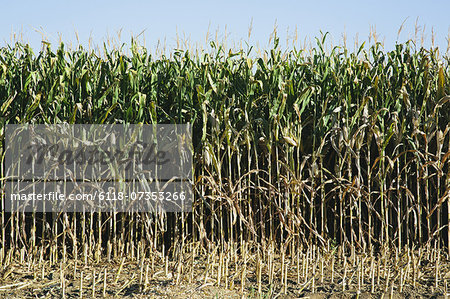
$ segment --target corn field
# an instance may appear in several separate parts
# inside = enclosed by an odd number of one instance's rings
[[[133,41],[127,54],[122,50],[91,51],[80,47],[67,50],[62,42],[55,51],[47,43],[36,55],[28,45],[18,43],[0,48],[0,137],[3,141],[4,125],[25,123],[44,124],[71,123],[96,124],[142,123],[146,124],[191,123],[193,128],[195,202],[191,213],[8,213],[2,208],[0,222],[0,253],[1,269],[6,269],[13,261],[28,262],[33,269],[41,264],[56,265],[72,260],[79,264],[121,261],[118,272],[122,271],[127,260],[137,261],[141,284],[146,283],[150,265],[161,263],[166,274],[173,270],[177,282],[194,280],[195,259],[204,258],[203,279],[214,276],[214,283],[231,288],[236,279],[244,290],[247,275],[254,275],[258,291],[277,282],[286,293],[290,281],[301,283],[304,289],[314,290],[323,280],[324,261],[329,266],[335,262],[343,267],[343,274],[332,274],[331,281],[339,281],[344,289],[356,279],[349,273],[356,270],[359,289],[366,281],[373,292],[376,284],[416,284],[418,265],[426,252],[437,273],[433,278],[437,288],[443,288],[446,281],[438,268],[441,260],[450,257],[450,124],[450,60],[436,49],[417,48],[413,42],[397,44],[394,50],[386,52],[379,42],[352,52],[340,45],[326,50],[326,37],[322,36],[311,49],[282,50],[275,37],[272,49],[255,54],[253,49],[228,50],[213,41],[209,51],[174,50],[169,57],[150,54],[146,48]],[[384,269],[381,282],[376,283],[376,256],[383,256]],[[401,264],[402,256],[408,259],[407,268],[389,266],[389,262]],[[234,276],[228,272],[230,267],[236,271]]]

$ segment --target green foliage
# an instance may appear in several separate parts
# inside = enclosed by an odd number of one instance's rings
[[[292,234],[300,239],[330,237],[341,242],[356,242],[360,245],[400,239],[406,234],[418,243],[439,235],[433,233],[449,222],[447,217],[438,212],[449,189],[448,168],[450,105],[450,72],[448,58],[439,57],[436,49],[416,49],[412,43],[400,44],[393,51],[385,52],[379,42],[367,48],[363,44],[357,53],[350,53],[343,47],[335,47],[327,54],[324,35],[308,55],[306,49],[283,52],[276,42],[273,48],[260,57],[249,58],[249,51],[227,52],[213,43],[211,53],[193,54],[187,51],[174,51],[171,57],[155,57],[133,42],[128,56],[119,50],[104,50],[102,57],[81,47],[68,51],[62,43],[55,52],[49,46],[35,55],[29,45],[17,44],[0,48],[0,111],[5,123],[189,123],[193,124],[197,190],[200,201],[197,208],[209,201],[208,208],[212,214],[197,215],[193,222],[205,222],[208,229],[220,239],[226,234],[213,228],[224,224],[229,232],[227,238],[243,238],[237,233],[239,224],[249,238],[265,237],[282,238]],[[204,185],[207,174],[218,184]],[[221,221],[226,218],[232,221],[226,225]]]

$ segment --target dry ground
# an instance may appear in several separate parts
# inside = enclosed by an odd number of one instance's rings
[[[0,279],[0,298],[90,298],[94,297],[163,298],[338,298],[444,298],[447,283],[446,279],[450,279],[450,265],[448,259],[441,257],[438,266],[438,280],[436,289],[436,265],[423,256],[417,269],[408,269],[416,266],[402,264],[401,259],[383,269],[383,262],[379,263],[379,270],[375,267],[371,271],[369,259],[366,264],[368,268],[364,269],[358,261],[353,267],[350,256],[344,265],[335,253],[335,264],[331,266],[331,257],[322,256],[324,262],[306,270],[305,260],[297,262],[301,268],[299,273],[294,259],[285,261],[286,267],[281,267],[281,257],[274,258],[272,284],[269,284],[269,274],[263,266],[259,285],[257,267],[251,263],[251,257],[245,266],[229,263],[227,272],[222,266],[222,273],[227,273],[226,277],[220,277],[220,285],[218,285],[219,261],[198,257],[192,262],[193,268],[189,268],[190,261],[183,262],[181,267],[179,263],[154,259],[152,263],[149,258],[140,263],[133,261],[127,262],[121,258],[108,262],[89,262],[90,266],[81,266],[73,260],[51,265],[49,261],[36,264],[13,262],[1,268]],[[287,273],[287,285],[281,275],[282,269]],[[415,273],[416,281],[408,273]],[[365,273],[360,281],[359,273]],[[244,278],[245,286],[240,285]],[[258,285],[262,290],[258,294]]]

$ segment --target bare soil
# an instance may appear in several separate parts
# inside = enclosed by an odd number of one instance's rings
[[[76,266],[73,260],[53,265],[46,262],[39,266],[15,262],[1,268],[0,277],[0,298],[98,298],[102,297],[151,298],[316,298],[445,298],[447,279],[450,279],[450,268],[448,260],[440,259],[438,285],[436,289],[436,265],[422,260],[417,280],[414,282],[409,275],[404,275],[400,283],[400,274],[405,273],[394,265],[387,269],[388,274],[381,272],[372,283],[369,269],[364,271],[369,274],[358,282],[357,271],[348,265],[345,270],[337,261],[333,271],[333,282],[331,281],[332,271],[328,261],[321,271],[319,266],[305,277],[297,272],[295,265],[285,264],[288,268],[287,285],[283,285],[280,274],[281,266],[279,258],[273,269],[274,273],[273,282],[270,286],[268,272],[261,272],[261,293],[258,293],[258,281],[256,269],[249,263],[245,273],[245,287],[241,286],[243,272],[235,273],[236,265],[229,264],[228,277],[220,279],[220,286],[214,270],[216,265],[212,263],[208,269],[206,259],[199,258],[195,262],[195,270],[178,273],[179,265],[170,261],[167,265],[161,261],[154,261],[153,265],[134,262],[123,262],[117,261],[92,263],[88,266]],[[188,269],[188,261],[182,265]],[[107,279],[104,284],[105,270]],[[345,277],[345,286],[342,285]],[[386,275],[390,278],[387,282]]]

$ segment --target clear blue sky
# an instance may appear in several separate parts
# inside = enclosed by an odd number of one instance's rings
[[[450,0],[418,1],[355,1],[256,1],[139,1],[135,0],[125,1],[112,0],[108,1],[21,1],[4,2],[0,15],[0,46],[10,43],[12,33],[23,34],[23,40],[29,42],[35,48],[39,48],[43,32],[48,41],[55,43],[61,34],[63,42],[76,44],[75,30],[77,31],[82,44],[86,45],[90,36],[95,44],[101,44],[109,37],[117,38],[117,32],[122,29],[121,42],[130,43],[130,34],[137,35],[145,30],[141,38],[145,37],[147,47],[154,49],[158,40],[165,40],[168,48],[176,47],[177,32],[180,37],[205,45],[205,36],[209,29],[213,36],[218,29],[220,38],[224,38],[225,30],[228,34],[228,43],[248,40],[248,30],[252,21],[252,33],[251,44],[266,48],[275,24],[277,24],[281,45],[285,47],[287,31],[293,36],[297,27],[299,40],[304,41],[305,37],[312,38],[320,34],[320,30],[330,32],[334,44],[341,42],[343,34],[347,34],[347,44],[353,48],[356,33],[359,41],[367,40],[371,26],[376,28],[380,41],[385,41],[385,47],[390,50],[395,43],[399,27],[406,20],[403,30],[398,40],[402,42],[413,36],[416,18],[421,31],[425,28],[426,46],[431,44],[432,27],[435,34],[435,44],[441,48],[442,54],[447,48],[450,25]]]

